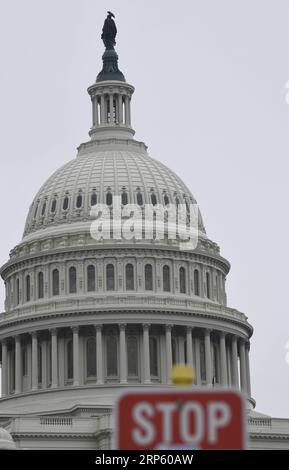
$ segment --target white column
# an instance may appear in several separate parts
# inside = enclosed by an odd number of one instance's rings
[[[238,354],[237,337],[235,336],[233,336],[231,345],[232,349],[232,382],[233,386],[239,388],[238,366]]]
[[[172,360],[172,343],[171,332],[172,326],[170,325],[166,325],[165,328],[166,351],[167,374],[167,383],[171,383],[171,378]]]
[[[245,393],[247,393],[247,377],[246,366],[245,347],[245,343],[243,339],[242,341],[241,339],[239,348],[240,354],[240,374],[241,390]]]
[[[41,362],[42,360],[41,371],[42,376],[41,378],[42,388],[45,389],[47,388],[47,341],[45,340],[44,339],[41,343]]]
[[[103,384],[104,380],[103,379],[103,356],[102,335],[102,325],[96,325],[96,359],[97,379],[97,384]]]
[[[5,339],[3,340],[2,341],[2,364],[1,373],[2,371],[1,380],[1,396],[4,397],[8,395],[8,359],[7,340]]]
[[[221,383],[223,386],[227,386],[227,371],[226,352],[226,345],[225,334],[226,333],[222,332],[220,334],[220,352],[221,372]]]
[[[21,367],[21,339],[19,334],[15,338],[15,394],[19,394],[22,390],[22,386]]]
[[[52,383],[51,388],[57,388],[58,386],[58,347],[57,334],[57,330],[52,328],[51,333],[51,358],[52,378]]]
[[[193,354],[192,335],[192,327],[187,327],[186,332],[186,349],[187,361],[187,365],[193,367]]]
[[[210,338],[211,330],[207,329],[205,331],[205,354],[206,374],[206,381],[207,385],[211,386],[212,384],[212,366],[211,347],[211,340]]]
[[[104,95],[101,95],[100,103],[101,103],[100,107],[101,121],[102,124],[106,123],[105,114],[105,99]]]
[[[129,97],[127,96],[125,96],[125,123],[128,127],[129,123]]]
[[[195,352],[196,370],[196,383],[197,385],[201,385],[201,379],[200,360],[200,341],[199,337],[196,336],[195,339]]]
[[[109,98],[110,114],[110,122],[111,124],[114,123],[114,117],[113,100],[113,94],[110,94]]]
[[[34,332],[31,334],[32,338],[32,390],[37,390],[38,388],[38,341],[37,332]]]
[[[126,333],[125,328],[126,330],[126,324],[121,324],[119,325],[120,333],[120,383],[127,383],[127,357],[126,338]]]
[[[79,328],[78,326],[74,326],[73,328],[72,326],[73,336],[73,385],[78,387],[79,383]]]
[[[123,98],[121,94],[119,94],[118,97],[118,119],[120,124],[123,123]]]
[[[150,357],[149,336],[149,329],[150,325],[148,324],[143,324],[143,349],[144,369],[144,383],[151,383],[150,364]]]
[[[245,346],[245,350],[246,366],[246,370],[247,388],[247,392],[250,397],[251,397],[251,388],[250,371],[250,365],[249,356],[250,344],[248,341]]]

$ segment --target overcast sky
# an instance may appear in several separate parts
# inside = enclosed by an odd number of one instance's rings
[[[255,330],[251,345],[252,392],[260,412],[289,418],[289,364],[285,362],[286,344],[289,339],[289,310],[286,296],[289,291],[288,241],[289,237],[288,208],[289,106],[286,102],[286,84],[289,79],[289,2],[285,0],[182,0],[177,2],[168,0],[0,0],[0,51],[1,63],[0,86],[1,180],[1,212],[0,263],[6,262],[11,248],[20,241],[28,208],[37,190],[53,171],[76,156],[76,146],[87,140],[91,121],[91,103],[86,91],[100,70],[103,45],[100,39],[102,25],[108,9],[115,13],[118,28],[117,47],[120,68],[125,74],[127,81],[136,87],[132,108],[132,117],[137,139],[146,141],[151,156],[158,159],[178,173],[189,187],[199,203],[209,237],[220,245],[222,253],[233,265],[227,281],[228,305],[246,313]],[[1,305],[4,300],[4,290],[1,286]]]

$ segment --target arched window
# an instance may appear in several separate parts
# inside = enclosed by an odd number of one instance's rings
[[[107,337],[106,345],[107,367],[107,376],[110,377],[116,377],[118,374],[118,350],[117,339],[115,335],[111,335]]]
[[[154,377],[158,377],[159,373],[159,369],[158,352],[158,343],[157,338],[153,337],[150,337],[149,344],[150,342],[150,367],[151,375]]]
[[[77,275],[76,268],[74,267],[70,267],[69,270],[69,293],[76,293],[77,291]]]
[[[95,266],[93,265],[89,265],[87,268],[87,288],[88,292],[90,292],[95,291],[96,287],[96,273]]]
[[[20,301],[20,282],[18,278],[16,281],[16,304],[19,305]]]
[[[200,294],[200,289],[199,276],[199,272],[196,268],[194,271],[194,291],[196,296],[199,296]]]
[[[179,277],[180,289],[180,293],[186,293],[186,272],[184,267],[181,267],[179,271]]]
[[[94,191],[91,196],[91,206],[93,206],[97,204],[97,195]]]
[[[127,205],[128,203],[128,196],[126,192],[123,192],[121,196],[121,201],[122,205]]]
[[[176,338],[172,338],[172,361],[173,365],[178,363],[177,345],[177,340]]]
[[[51,213],[55,213],[56,211],[57,200],[55,199],[54,198],[51,204]]]
[[[29,302],[30,300],[30,275],[27,275],[26,278],[26,301]]]
[[[112,291],[110,290],[115,290],[115,282],[114,265],[112,264],[108,264],[106,267],[106,284],[107,290]]]
[[[63,210],[67,210],[69,205],[69,198],[66,196],[63,201]]]
[[[87,378],[94,377],[96,377],[96,342],[95,338],[91,337],[92,338],[88,338],[86,345],[86,374]]]
[[[83,199],[81,194],[79,194],[76,199],[76,208],[78,208],[78,209],[82,207],[82,201]]]
[[[67,348],[67,378],[68,380],[72,380],[73,378],[73,342],[72,340],[68,340],[66,348]]]
[[[170,292],[171,288],[170,287],[170,270],[169,266],[165,265],[163,268],[163,290],[166,292]]]
[[[126,290],[134,290],[134,268],[132,264],[127,264],[125,269],[126,279]]]
[[[54,269],[52,273],[52,290],[53,296],[55,296],[59,295],[59,273],[58,269]]]
[[[137,193],[137,204],[140,206],[144,205],[143,204],[143,197],[141,193]]]
[[[34,220],[36,218],[38,210],[39,204],[39,203],[38,201],[35,207],[34,216]]]
[[[167,194],[165,194],[164,197],[164,205],[166,206],[170,204],[169,198]]]
[[[206,381],[206,369],[205,352],[205,347],[203,342],[201,342],[200,345],[200,371],[201,379],[202,381]]]
[[[41,215],[44,216],[45,215],[46,207],[46,202],[44,202],[42,206]]]
[[[112,193],[108,192],[106,195],[106,204],[109,206],[113,205],[112,204]]]
[[[44,279],[43,272],[39,272],[38,275],[38,299],[42,299],[44,296]]]
[[[206,292],[207,298],[210,298],[211,297],[210,288],[210,275],[207,271],[206,276]]]
[[[127,349],[128,371],[128,376],[131,377],[138,377],[139,373],[139,357],[138,340],[136,336],[128,336],[127,341]]]
[[[153,276],[152,265],[150,264],[146,264],[145,267],[145,290],[153,290]]]
[[[155,194],[153,192],[151,195],[151,203],[153,206],[157,205],[157,199]]]

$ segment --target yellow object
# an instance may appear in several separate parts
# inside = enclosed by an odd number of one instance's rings
[[[174,384],[178,386],[184,386],[191,385],[194,383],[195,377],[195,372],[193,368],[184,364],[180,364],[172,367],[171,375],[171,379]]]

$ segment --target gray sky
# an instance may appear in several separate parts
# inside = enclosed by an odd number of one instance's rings
[[[137,139],[144,140],[149,147],[150,154],[176,171],[190,188],[200,204],[208,235],[221,246],[221,253],[233,264],[227,283],[228,305],[246,313],[255,329],[251,347],[252,389],[258,411],[282,417],[289,417],[289,364],[285,362],[286,343],[289,339],[289,310],[285,295],[289,290],[287,241],[289,237],[288,207],[289,105],[285,102],[286,84],[289,79],[289,2],[285,0],[183,0],[176,2],[165,0],[109,0],[0,0],[0,98],[1,166],[0,181],[2,220],[0,244],[0,263],[6,262],[10,250],[21,238],[28,207],[38,189],[53,171],[76,155],[76,146],[89,139],[87,133],[91,123],[91,105],[86,90],[100,70],[103,47],[100,37],[103,22],[108,9],[115,13],[118,28],[117,47],[120,68],[136,89],[133,100],[132,117]],[[1,286],[1,305],[4,299],[4,290]]]

